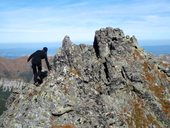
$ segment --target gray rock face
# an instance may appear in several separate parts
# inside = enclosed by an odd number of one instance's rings
[[[125,36],[122,30],[108,27],[108,28],[97,30],[95,36],[93,46],[81,44],[77,45],[73,44],[68,36],[64,38],[62,47],[54,58],[53,63],[53,69],[43,84],[38,87],[30,84],[17,94],[11,96],[15,97],[12,103],[8,106],[8,110],[0,117],[0,126],[7,128],[30,128],[34,127],[39,128],[114,128],[135,128],[146,127],[165,128],[170,126],[170,80],[166,73],[162,71],[157,67],[161,66],[165,68],[168,66],[152,57],[147,55],[143,50],[139,48],[135,37]]]

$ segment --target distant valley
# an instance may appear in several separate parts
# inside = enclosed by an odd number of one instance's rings
[[[31,62],[27,63],[27,58],[29,57],[25,56],[23,57],[22,57],[14,59],[4,58],[0,58],[0,77],[4,78],[13,79],[21,79],[27,82],[31,81],[32,77],[32,75]],[[43,63],[43,67],[46,68],[46,66],[44,62],[44,60],[42,61]],[[51,62],[52,61],[52,57],[49,57],[49,61]]]
[[[16,79],[20,78],[28,82],[29,81],[30,81],[32,76],[31,75],[31,68],[30,64],[27,63],[27,57],[22,57],[14,59],[0,58],[0,77],[12,79]]]

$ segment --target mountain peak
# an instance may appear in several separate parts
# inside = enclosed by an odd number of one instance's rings
[[[170,101],[170,79],[164,69],[169,68],[169,65],[144,52],[138,45],[137,40],[134,36],[125,36],[122,30],[117,28],[115,29],[109,27],[96,31],[93,45],[87,45],[83,44],[77,45],[73,44],[68,36],[65,37],[63,41],[63,45],[55,56],[53,62],[53,70],[44,82],[38,88],[31,84],[26,87],[19,93],[12,95],[13,97],[11,104],[8,109],[1,117],[0,122],[0,126],[5,128],[14,127],[35,127],[66,128],[64,127],[73,128],[80,128],[94,127],[98,128],[111,127],[121,128],[128,127],[160,127],[162,128],[170,126],[170,112],[169,108],[170,104],[169,99]]]
[[[66,35],[63,40],[62,45],[63,48],[66,48],[72,45],[72,41],[71,41],[69,36],[67,35]]]
[[[97,31],[96,30],[95,37],[93,45],[96,52],[96,55],[101,58],[103,58],[109,55],[110,54],[116,54],[115,51],[118,51],[119,53],[124,51],[125,54],[126,50],[128,53],[131,52],[131,46],[137,48],[138,45],[137,40],[135,37],[135,36],[130,37],[128,36],[125,37],[125,36],[122,30],[118,28],[114,29],[110,27],[108,27],[105,29],[103,28]]]

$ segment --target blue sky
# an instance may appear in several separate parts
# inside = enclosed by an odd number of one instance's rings
[[[170,40],[170,0],[0,0],[0,43],[5,43],[7,42],[14,43],[35,42],[61,42],[65,35],[69,35],[73,42],[84,42],[93,41],[95,31],[101,28],[110,26],[116,28],[121,28],[126,35],[135,35],[138,40]]]

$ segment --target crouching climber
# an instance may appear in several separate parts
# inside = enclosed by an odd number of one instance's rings
[[[34,78],[34,84],[37,85],[41,84],[43,81],[44,76],[42,72],[42,64],[41,60],[44,59],[45,59],[46,64],[49,71],[51,70],[51,68],[48,61],[47,54],[48,49],[49,48],[45,47],[41,50],[38,50],[32,54],[31,54],[27,60],[28,63],[30,60],[31,59],[32,59],[31,62],[32,62],[32,67]]]

